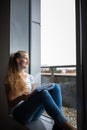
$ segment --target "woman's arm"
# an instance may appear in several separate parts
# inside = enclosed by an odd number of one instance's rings
[[[5,88],[7,99],[8,105],[9,107],[13,107],[19,103],[19,102],[23,100],[27,100],[29,98],[30,94],[28,93],[26,94],[25,92],[20,95],[21,96],[17,96],[13,93],[9,93],[12,91],[10,91],[10,87],[6,85],[5,84]]]
[[[8,103],[9,107],[13,107],[19,103],[19,102],[23,100],[27,100],[29,98],[30,94],[26,94],[28,95],[24,94],[16,98],[9,100],[11,99],[8,99]]]

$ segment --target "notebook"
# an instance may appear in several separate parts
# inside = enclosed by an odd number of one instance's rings
[[[50,84],[40,85],[42,86],[37,86],[33,92],[31,93],[33,94],[37,92],[39,92],[43,90],[50,90],[54,88],[55,84],[53,83],[48,83]]]

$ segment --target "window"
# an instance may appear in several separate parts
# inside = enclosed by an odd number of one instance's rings
[[[76,49],[75,26],[75,0],[42,0],[41,3],[41,65],[76,65]]]
[[[66,91],[65,90],[64,88],[66,87],[66,88],[70,94],[70,96],[67,96],[69,99],[73,97],[76,97],[76,32],[75,27],[76,29],[75,22],[75,0],[42,0],[41,3],[41,59],[42,73],[41,77],[42,79],[42,84],[52,81],[61,83],[62,92]],[[63,103],[63,109],[66,116],[72,124],[73,125],[74,125],[77,127],[76,117],[77,119],[77,113],[76,109],[74,109],[67,107],[66,106],[74,103],[76,103],[76,98],[72,98],[75,100],[71,100],[71,101],[68,105],[69,100],[68,100],[65,107]],[[59,66],[64,67],[65,65],[65,68],[56,68]],[[73,68],[70,66],[75,66],[75,68]],[[68,89],[69,87],[70,86],[71,91]],[[71,68],[66,68],[66,66],[70,67]],[[66,112],[67,110],[68,112],[68,113]],[[65,99],[64,95],[63,96]],[[73,96],[72,94],[73,92]]]

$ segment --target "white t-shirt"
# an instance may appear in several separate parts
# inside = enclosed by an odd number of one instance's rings
[[[31,94],[32,86],[31,85],[35,83],[34,78],[31,74],[28,74],[25,80],[25,82],[29,93],[30,92]]]

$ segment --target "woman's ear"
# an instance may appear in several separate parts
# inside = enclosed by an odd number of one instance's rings
[[[16,61],[18,64],[20,62],[19,58],[17,58]]]

